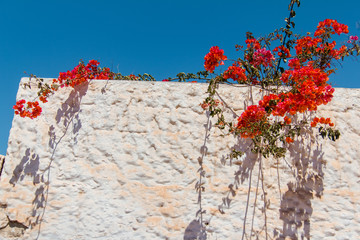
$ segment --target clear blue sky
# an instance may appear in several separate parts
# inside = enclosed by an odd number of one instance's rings
[[[24,71],[43,77],[58,77],[58,73],[72,69],[81,58],[85,61],[92,59],[100,61],[102,65],[125,74],[149,73],[160,80],[169,76],[174,76],[179,72],[196,72],[203,69],[203,58],[211,46],[217,45],[225,50],[227,57],[236,58],[234,44],[243,44],[246,31],[252,31],[256,37],[284,26],[284,18],[288,16],[287,6],[290,0],[254,0],[250,1],[188,0],[104,0],[100,1],[88,0],[50,0],[24,0],[8,1],[2,0],[0,11],[0,85],[1,96],[0,139],[0,154],[6,154],[8,137],[14,115],[12,107],[15,103],[20,78],[25,76]],[[356,27],[360,20],[360,0],[341,1],[329,0],[302,0],[301,7],[296,9],[296,33],[314,32],[318,22],[327,18],[335,19],[349,26],[351,35],[360,35],[360,29]],[[347,60],[331,81],[335,87],[360,88],[360,59]]]

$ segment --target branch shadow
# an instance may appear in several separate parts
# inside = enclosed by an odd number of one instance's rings
[[[20,162],[15,168],[13,172],[12,176],[8,183],[12,184],[14,188],[18,181],[20,181],[24,180],[25,176],[29,176],[32,178],[34,186],[35,185],[39,183],[40,183],[41,175],[37,172],[39,171],[40,159],[38,155],[39,154],[31,153],[31,148],[27,148]]]
[[[41,231],[41,225],[43,221],[48,201],[50,184],[49,185],[50,180],[51,166],[54,160],[54,157],[59,144],[66,135],[71,125],[72,125],[72,130],[71,130],[74,135],[74,140],[76,144],[76,138],[78,133],[82,126],[81,121],[79,117],[81,101],[86,94],[88,87],[89,83],[87,82],[75,87],[74,90],[72,90],[67,99],[61,106],[58,110],[55,119],[57,124],[63,123],[64,128],[63,133],[59,136],[57,136],[54,125],[51,125],[48,132],[49,138],[48,144],[52,152],[49,163],[42,175],[42,179],[47,178],[47,180],[44,185],[39,186],[35,192],[35,196],[32,203],[33,207],[32,213],[32,217],[35,217],[35,221],[32,222],[32,226],[39,225],[37,239],[39,238]]]
[[[309,139],[302,137],[289,149],[290,153],[290,157],[292,161],[290,165],[294,176],[294,181],[290,181],[287,183],[288,189],[283,195],[281,200],[279,212],[280,212],[280,218],[283,222],[282,233],[278,235],[277,239],[281,240],[289,238],[294,240],[301,239],[310,239],[310,221],[313,210],[311,201],[314,197],[321,198],[324,190],[323,180],[324,176],[323,167],[324,163],[322,146],[318,142],[316,145],[316,149],[313,149],[311,144],[307,143]]]
[[[203,220],[203,216],[206,212],[202,207],[202,192],[205,190],[203,186],[203,179],[205,176],[205,171],[203,167],[203,161],[207,153],[208,149],[206,145],[208,139],[210,135],[209,133],[212,127],[212,123],[210,119],[210,114],[211,113],[207,112],[207,123],[203,125],[205,129],[205,133],[203,145],[200,148],[201,156],[198,158],[199,168],[197,172],[199,173],[199,180],[195,183],[195,188],[198,194],[198,198],[199,210],[196,212],[194,221],[192,220],[185,230],[183,240],[207,240],[207,235],[206,226],[209,224],[210,220],[206,221]]]
[[[221,163],[226,166],[227,162],[229,158],[229,165],[238,165],[238,169],[234,173],[234,182],[228,185],[229,190],[225,197],[222,198],[222,203],[218,207],[219,213],[225,214],[225,208],[230,208],[233,196],[234,198],[239,187],[239,186],[249,179],[249,189],[251,186],[251,181],[252,171],[259,158],[257,154],[249,153],[249,146],[253,142],[249,139],[244,139],[238,136],[237,141],[231,149],[236,151],[247,152],[241,159],[236,159],[232,158],[230,153],[221,157]],[[211,218],[204,222],[203,215],[207,212],[202,209],[201,200],[202,202],[202,193],[204,189],[202,180],[205,176],[205,172],[202,164],[207,152],[208,148],[206,145],[212,125],[209,114],[207,112],[207,122],[204,126],[206,131],[203,144],[200,149],[202,155],[198,159],[200,167],[198,170],[200,178],[195,187],[198,193],[198,199],[199,209],[196,214],[196,218],[186,227],[183,240],[207,240],[207,231],[206,227],[210,224]],[[248,194],[247,207],[249,204],[249,196]]]
[[[233,158],[231,153],[226,156],[222,156],[221,163],[226,166],[227,162],[227,159],[229,159],[229,166],[237,165],[238,169],[234,173],[233,178],[233,182],[228,185],[228,191],[225,197],[222,198],[222,203],[218,207],[218,209],[221,214],[225,214],[225,209],[229,209],[233,200],[236,196],[239,186],[245,183],[245,181],[248,181],[248,187],[246,203],[244,215],[242,234],[242,240],[246,235],[246,225],[248,213],[250,202],[250,197],[252,185],[252,177],[255,164],[261,160],[258,154],[255,154],[248,150],[252,144],[252,140],[239,137],[237,137],[237,141],[235,145],[231,148],[231,152],[234,150],[245,154],[239,158],[241,159]]]
[[[229,158],[229,166],[237,165],[238,169],[234,173],[233,178],[233,182],[228,185],[229,190],[228,191],[227,196],[222,198],[222,204],[218,205],[218,210],[223,214],[225,214],[225,208],[230,208],[232,200],[231,197],[236,197],[236,192],[241,184],[242,184],[247,180],[251,181],[252,172],[256,163],[260,159],[257,155],[252,153],[248,151],[251,144],[251,139],[244,139],[237,136],[237,143],[229,150],[233,151],[234,150],[239,152],[244,152],[244,155],[240,159],[236,159],[232,158],[230,153],[226,156],[222,155],[221,163],[225,166]]]
[[[0,156],[0,180],[1,178],[2,172],[4,167],[5,161],[5,156]]]
[[[45,168],[40,170],[40,165],[41,161],[39,155],[35,153],[29,148],[26,149],[20,162],[14,169],[9,183],[15,187],[20,182],[27,178],[31,177],[33,184],[37,187],[34,193],[34,197],[32,201],[32,213],[29,219],[28,225],[32,228],[39,224],[37,239],[39,238],[41,230],[41,224],[43,220],[48,200],[50,184],[50,175],[51,167],[58,146],[69,130],[70,126],[72,126],[71,130],[74,135],[75,142],[78,133],[82,125],[79,116],[82,97],[85,96],[88,88],[88,83],[84,83],[74,88],[67,99],[58,110],[56,116],[55,115],[56,124],[62,124],[64,127],[60,136],[57,136],[55,126],[51,125],[48,132],[49,138],[48,146],[49,146],[51,153],[50,159],[42,159],[49,162],[45,166]]]

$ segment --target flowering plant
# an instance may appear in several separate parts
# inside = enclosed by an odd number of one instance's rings
[[[335,124],[328,116],[316,116],[316,112],[319,106],[328,104],[333,98],[334,89],[329,83],[329,78],[335,71],[334,62],[341,60],[348,56],[360,54],[359,40],[357,36],[350,36],[348,40],[339,45],[331,39],[336,35],[349,34],[348,26],[331,19],[326,19],[320,22],[315,30],[314,34],[308,33],[304,36],[293,34],[291,30],[296,24],[290,20],[296,15],[293,9],[295,4],[300,5],[300,0],[291,0],[289,5],[290,15],[286,20],[286,27],[275,31],[264,37],[255,38],[251,32],[246,34],[245,46],[236,45],[236,50],[242,52],[241,56],[234,60],[230,60],[218,46],[213,46],[205,57],[204,67],[210,77],[205,76],[209,83],[208,92],[209,96],[199,105],[211,115],[217,119],[215,126],[222,130],[237,137],[250,140],[250,145],[244,150],[239,150],[235,144],[228,156],[231,160],[237,159],[236,164],[241,166],[235,173],[235,183],[229,185],[229,191],[228,196],[223,198],[223,204],[219,206],[219,212],[224,213],[223,206],[230,206],[230,200],[229,195],[235,196],[240,173],[250,171],[249,183],[242,238],[244,240],[247,212],[250,196],[252,167],[245,167],[250,163],[244,158],[240,159],[249,149],[258,157],[249,164],[253,167],[257,161],[259,165],[258,184],[261,182],[263,206],[261,210],[265,218],[264,228],[266,239],[268,239],[266,209],[269,208],[270,202],[265,189],[262,157],[266,158],[273,157],[279,166],[278,158],[285,157],[286,152],[293,143],[306,133],[313,133],[312,128],[318,127],[319,136],[335,141],[340,137],[340,133],[336,128]],[[295,193],[302,197],[303,192],[312,197],[314,191],[319,198],[321,192],[315,190],[313,178],[317,184],[321,185],[323,174],[316,170],[311,173],[309,161],[304,159],[293,159],[291,169],[296,169],[295,182],[288,182],[290,195]],[[297,239],[294,233],[289,235],[285,228],[292,224],[297,228],[302,225],[303,220],[305,236],[310,240],[310,233],[304,226],[309,223],[309,214],[297,214],[305,209],[286,207],[286,194],[281,196],[279,171],[277,167],[280,197],[284,206],[280,208],[280,217],[284,222],[284,229],[279,239],[283,239],[287,236]],[[217,91],[223,83],[237,87],[249,87],[250,103],[239,116]],[[202,179],[205,174],[201,158],[199,173],[200,177],[196,187],[201,202],[201,193],[204,189]],[[252,89],[259,89],[261,99],[255,102],[252,97]],[[215,74],[215,69],[221,65],[227,65],[226,69]],[[230,109],[234,117],[227,119],[225,111]],[[200,201],[200,219],[202,219],[202,206]],[[256,207],[257,189],[254,204],[254,213]],[[252,223],[250,237],[254,232]],[[203,75],[198,73],[197,78],[201,79]],[[287,64],[283,68],[280,64]],[[207,231],[204,226],[202,232]],[[298,220],[295,216],[300,216]]]
[[[217,116],[216,126],[222,129],[228,128],[229,133],[245,138],[251,138],[253,143],[252,151],[267,157],[271,155],[277,157],[283,157],[286,151],[286,144],[294,142],[294,137],[301,134],[301,129],[309,125],[313,127],[318,126],[320,134],[323,138],[327,137],[334,141],[339,138],[340,132],[335,129],[335,125],[330,118],[316,117],[312,114],[295,123],[294,119],[299,113],[310,112],[315,112],[319,106],[329,103],[333,97],[334,89],[328,82],[331,74],[335,72],[332,61],[342,59],[350,55],[359,55],[359,42],[357,36],[350,36],[347,44],[343,44],[338,47],[336,41],[331,41],[332,35],[349,33],[347,25],[339,23],[335,20],[327,19],[319,23],[312,37],[309,32],[306,36],[293,35],[289,28],[295,24],[287,18],[287,27],[276,31],[265,37],[255,39],[251,33],[247,33],[246,48],[242,46],[235,46],[238,51],[243,50],[243,56],[235,60],[228,60],[223,51],[216,46],[210,48],[210,52],[205,57],[204,68],[211,73],[220,65],[224,65],[224,61],[232,61],[231,65],[223,72],[210,79],[208,91],[209,95],[200,106],[209,111],[211,116]],[[236,83],[258,88],[263,92],[263,97],[258,103],[254,103],[246,108],[244,112],[234,121],[225,119],[222,107],[218,105],[217,90],[220,83],[227,84],[232,84]],[[287,63],[287,69],[281,67],[281,63]],[[273,48],[275,42],[281,43]],[[290,18],[295,13],[291,12]]]
[[[91,60],[85,65],[82,60],[73,70],[69,70],[65,72],[60,72],[58,78],[53,80],[51,84],[44,83],[43,79],[39,78],[32,74],[30,80],[31,82],[31,78],[35,78],[37,85],[38,89],[39,89],[37,94],[39,99],[42,103],[46,103],[48,98],[56,92],[60,88],[66,87],[70,87],[74,88],[79,85],[94,79],[107,80],[112,79],[135,80],[140,80],[151,81],[155,80],[151,75],[145,74],[136,76],[132,74],[125,76],[119,73],[112,72],[108,67],[99,68],[99,62],[95,60]],[[38,101],[27,101],[23,99],[19,99],[13,107],[16,115],[20,115],[22,117],[27,117],[32,119],[36,118],[41,115],[42,109]],[[23,85],[26,87],[31,88],[30,82]]]

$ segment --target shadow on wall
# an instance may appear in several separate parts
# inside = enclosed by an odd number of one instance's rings
[[[204,232],[204,227],[200,222],[200,220],[193,220],[187,227],[185,230],[184,237],[183,239],[186,240],[206,240],[207,238],[205,230]]]
[[[290,163],[284,160],[293,176],[287,183],[288,189],[285,193],[281,194],[280,183],[279,184],[280,204],[279,217],[283,224],[282,228],[275,228],[273,231],[273,237],[269,236],[271,231],[267,226],[265,219],[263,226],[255,226],[260,229],[255,232],[254,220],[256,205],[263,205],[261,214],[266,216],[266,209],[269,207],[270,203],[266,196],[266,190],[262,182],[264,178],[263,173],[262,158],[255,154],[250,153],[234,160],[231,153],[226,156],[222,156],[221,163],[225,166],[230,158],[230,165],[238,165],[239,167],[234,176],[234,181],[228,187],[229,189],[227,194],[223,199],[218,209],[220,213],[224,214],[226,208],[230,208],[232,202],[236,196],[239,186],[248,181],[247,201],[244,216],[242,234],[242,239],[253,236],[259,238],[263,233],[273,239],[283,240],[286,239],[310,239],[310,222],[313,211],[311,201],[315,196],[319,198],[323,195],[324,188],[323,183],[323,163],[324,165],[322,145],[317,142],[313,143],[315,138],[311,128],[301,130],[306,134],[301,134],[294,143],[289,146]],[[196,216],[200,213],[200,217],[194,220],[187,226],[184,236],[184,240],[207,239],[206,231],[206,227],[209,222],[204,225],[202,208],[201,203],[201,197],[202,187],[199,188],[198,201],[200,208]],[[256,194],[253,206],[252,218],[251,222],[247,223],[248,213],[250,205],[250,195],[251,189],[253,171],[257,162],[258,164]],[[202,178],[205,174],[201,164],[206,154],[206,143],[211,125],[211,121],[208,119],[204,144],[201,148],[203,154],[199,161],[200,167],[198,171],[200,174],[200,179],[197,184],[202,186]],[[231,150],[245,152],[249,152],[248,146],[251,146],[251,139],[246,139],[238,138],[236,143]],[[252,229],[247,230],[246,228],[250,224]],[[258,188],[260,196],[257,203]],[[279,172],[279,161],[277,165]]]
[[[1,178],[1,177],[4,165],[5,161],[5,156],[0,155],[0,180]]]
[[[207,231],[206,227],[210,225],[211,217],[206,221],[203,220],[206,211],[202,209],[202,196],[201,194],[204,190],[202,179],[205,175],[205,171],[202,164],[205,157],[207,153],[208,148],[206,145],[208,139],[210,135],[209,133],[212,127],[212,121],[211,123],[209,112],[207,112],[207,122],[208,123],[204,124],[205,130],[205,134],[204,143],[200,150],[202,156],[198,159],[200,167],[198,170],[200,178],[195,187],[198,193],[198,199],[199,209],[196,214],[197,219],[195,219],[189,224],[185,230],[184,236],[184,240],[207,240]],[[249,188],[251,188],[251,178],[253,169],[255,165],[259,158],[254,154],[251,153],[246,156],[241,158],[241,161],[232,158],[230,153],[228,156],[222,156],[221,161],[222,165],[226,165],[228,159],[230,159],[230,165],[236,165],[240,166],[234,175],[234,182],[228,185],[229,190],[226,196],[222,198],[222,203],[218,207],[218,209],[221,214],[225,214],[224,208],[229,208],[239,186],[249,179]],[[231,149],[238,151],[246,152],[251,142],[252,141],[248,139],[237,138],[237,142]],[[249,204],[249,196],[248,194],[247,207]],[[233,114],[234,118],[238,117],[234,112]],[[244,232],[245,234],[245,227]]]
[[[15,186],[18,181],[22,181],[25,177],[25,176],[29,176],[32,177],[33,184],[35,185],[39,183],[40,183],[41,174],[38,174],[39,166],[40,162],[39,161],[39,156],[36,154],[31,152],[30,148],[27,148],[20,162],[15,168],[13,172],[13,174],[9,182],[11,185]]]
[[[207,238],[206,227],[209,223],[210,220],[205,222],[203,219],[203,215],[207,212],[202,208],[202,193],[205,189],[203,187],[203,179],[205,176],[205,171],[203,167],[203,161],[207,153],[208,149],[206,145],[209,137],[209,131],[211,130],[212,124],[210,118],[210,114],[211,113],[207,112],[207,123],[203,125],[205,130],[204,142],[200,149],[201,156],[198,158],[199,168],[197,172],[199,173],[199,179],[195,185],[195,188],[198,194],[198,202],[199,208],[195,215],[196,219],[195,219],[189,224],[185,230],[184,236],[183,240],[206,240]]]
[[[290,149],[290,156],[292,161],[291,166],[291,170],[294,174],[294,181],[288,181],[288,190],[283,194],[280,206],[280,218],[283,222],[283,228],[282,233],[277,239],[281,240],[289,237],[292,239],[310,239],[310,219],[313,212],[311,201],[313,199],[314,195],[319,198],[323,195],[324,188],[323,183],[323,179],[324,175],[323,170],[323,163],[324,165],[322,146],[317,143],[316,149],[312,149],[311,140],[304,137],[293,143],[295,144]]]
[[[206,145],[207,141],[209,138],[209,132],[212,127],[212,123],[210,119],[209,112],[207,112],[208,119],[206,124],[204,124],[205,130],[205,134],[204,143],[200,150],[202,156],[198,159],[200,167],[198,170],[199,174],[199,180],[196,184],[195,187],[198,193],[198,199],[199,209],[196,214],[196,218],[189,224],[185,230],[184,236],[184,240],[207,240],[207,231],[206,227],[210,225],[211,217],[207,220],[203,219],[206,212],[202,207],[202,194],[201,194],[204,190],[202,179],[203,179],[205,175],[205,171],[202,164],[205,157],[207,153],[208,148]],[[250,186],[251,188],[251,178],[253,169],[255,165],[259,158],[254,154],[251,153],[246,156],[242,158],[241,164],[239,164],[240,161],[234,159],[229,156],[222,156],[221,162],[224,166],[229,158],[230,160],[230,165],[236,165],[240,166],[234,175],[234,179],[233,183],[229,184],[229,190],[226,196],[222,198],[222,203],[218,207],[219,213],[225,214],[224,208],[229,208],[239,186],[249,179]],[[242,151],[244,152],[248,150],[248,147],[251,142],[252,141],[248,139],[238,138],[236,144],[231,148],[237,151]],[[249,197],[247,201],[247,207],[249,204]]]
[[[229,188],[228,192],[226,197],[223,197],[222,202],[218,208],[221,213],[225,214],[224,208],[230,208],[232,200],[236,195],[236,193],[240,185],[244,183],[247,180],[249,180],[249,188],[251,188],[251,182],[252,174],[255,164],[259,161],[259,157],[257,155],[250,152],[239,158],[241,159],[232,158],[231,153],[227,156],[222,156],[221,163],[224,165],[226,165],[228,159],[230,165],[238,165],[238,170],[234,174],[234,178],[233,183],[229,184],[228,188]],[[237,142],[231,149],[240,152],[244,152],[248,151],[248,147],[251,143],[251,140],[238,137]],[[247,201],[247,206],[249,203]]]
[[[26,177],[31,177],[34,185],[37,187],[34,193],[34,197],[32,201],[32,216],[29,216],[29,220],[28,225],[33,227],[39,224],[38,239],[40,235],[41,225],[45,212],[47,204],[50,184],[50,172],[52,163],[58,146],[61,141],[68,131],[70,126],[72,125],[72,133],[74,133],[75,143],[77,134],[81,128],[81,121],[79,118],[80,106],[82,97],[85,96],[88,88],[88,82],[77,87],[72,91],[67,99],[58,110],[55,119],[57,124],[63,123],[64,128],[60,136],[56,136],[56,129],[52,124],[49,128],[49,146],[51,150],[51,155],[50,159],[40,159],[38,154],[32,152],[31,148],[27,148],[19,164],[15,168],[9,183],[15,187],[17,183],[22,181]],[[40,161],[44,161],[48,161],[47,165],[44,170],[39,170]]]

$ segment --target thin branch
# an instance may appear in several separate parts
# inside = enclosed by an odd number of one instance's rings
[[[279,198],[281,202],[281,195],[282,197],[281,190],[280,181],[279,166],[279,159],[277,158],[276,157],[277,161],[277,173],[278,181],[279,195],[280,198]]]
[[[292,14],[291,13],[293,9],[293,7],[295,3],[291,3],[293,4],[289,3],[291,4],[291,7],[288,20],[287,26],[290,26],[290,21],[292,17]],[[276,69],[276,71],[277,73],[280,67],[281,62],[281,58],[279,58]],[[285,37],[283,38],[282,45],[284,45],[287,37],[288,36],[288,32],[285,32]],[[287,27],[287,29],[290,29],[290,27]]]
[[[215,91],[216,94],[219,98],[225,105],[229,110],[231,110],[232,113],[237,117],[239,117],[239,115],[237,115],[237,113],[227,104],[216,90]]]
[[[247,203],[245,213],[243,225],[243,231],[242,238],[240,239],[244,240],[246,229],[246,222],[248,210],[249,202],[250,194],[251,190],[251,186],[252,172],[252,167],[250,171],[249,182],[249,186],[248,190]]]
[[[257,200],[258,192],[259,185],[260,175],[260,163],[259,165],[258,178],[256,190],[254,204],[253,213],[252,222],[250,236],[250,240],[251,240],[252,237],[253,227],[255,215],[256,204]]]
[[[265,223],[264,227],[265,225],[265,230],[266,240],[268,240],[267,222],[267,216],[266,211],[267,207],[266,198],[266,193],[264,187],[264,178],[262,166],[262,159],[260,155],[259,168],[260,166],[261,179],[263,195],[264,207],[264,213]]]

